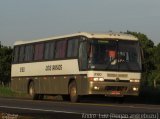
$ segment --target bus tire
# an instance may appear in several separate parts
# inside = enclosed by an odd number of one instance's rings
[[[39,97],[39,95],[35,93],[35,91],[34,82],[32,80],[29,85],[29,89],[27,90],[29,90],[29,94],[33,100],[37,100]]]
[[[77,93],[77,86],[75,81],[72,81],[69,85],[69,91],[70,101],[73,102],[79,102],[79,95]]]

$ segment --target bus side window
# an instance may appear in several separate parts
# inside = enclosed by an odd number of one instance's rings
[[[78,39],[70,39],[72,40],[68,40],[68,44],[67,53],[67,57],[69,58],[76,57],[78,52]]]
[[[18,63],[19,51],[19,47],[18,46],[14,48],[13,59],[13,63]]]
[[[44,44],[42,43],[38,43],[40,44],[36,44],[35,47],[34,60],[42,60],[43,56],[44,48]]]
[[[25,51],[24,53],[25,49],[25,46],[23,45],[24,46],[20,46],[19,57],[19,62],[23,62],[24,60],[24,55]]]
[[[46,60],[50,60],[54,58],[55,46],[55,42],[51,41],[53,42],[49,42],[45,43],[45,45],[44,58]]]
[[[29,62],[27,61],[32,61],[33,59],[34,49],[33,45],[27,45],[25,48],[25,56],[24,61]]]
[[[81,42],[79,48],[79,64],[80,70],[86,70],[87,68],[87,42]]]
[[[59,40],[61,41],[57,41],[56,45],[55,58],[57,59],[61,59],[65,58],[66,53],[65,55],[66,51],[67,43],[67,40]]]

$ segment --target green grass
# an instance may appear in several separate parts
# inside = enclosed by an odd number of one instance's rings
[[[15,92],[11,91],[12,90],[8,87],[4,87],[0,86],[0,96],[6,96],[4,97],[13,96],[15,95]]]
[[[0,96],[3,97],[28,97],[28,95],[27,94],[15,92],[11,90],[12,89],[8,87],[4,87],[0,86]]]

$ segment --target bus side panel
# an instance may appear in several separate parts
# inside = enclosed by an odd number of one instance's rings
[[[78,94],[81,95],[88,95],[89,94],[88,90],[89,92],[89,83],[87,77],[87,75],[79,75],[78,77],[77,75],[76,81]]]
[[[38,81],[36,84],[38,89],[37,90],[38,92],[36,93],[43,94],[69,94],[69,82],[74,80],[76,81],[77,89],[79,95],[85,95],[89,94],[89,83],[87,79],[86,80],[86,75],[77,75],[73,76],[73,75],[71,76],[57,76],[43,77],[39,77],[39,88],[38,85]]]
[[[40,83],[39,81],[40,85],[39,83],[39,89],[38,93],[43,94],[66,94],[69,92],[67,91],[68,85],[68,81],[66,77],[62,76],[50,76],[48,77],[40,77],[39,79]]]
[[[37,80],[40,81],[36,83],[37,87],[37,93],[40,94],[44,94],[44,93],[48,86],[46,82],[48,82],[48,79],[46,79],[42,77],[38,77]],[[44,87],[45,84],[46,87]]]
[[[12,78],[11,85],[11,89],[14,91],[18,92],[22,92],[27,93],[28,92],[28,88],[26,84],[27,84],[28,80],[25,78]]]
[[[77,89],[79,95],[85,95],[89,94],[89,82],[86,77],[86,75],[75,75],[75,76],[71,75],[73,76],[55,76],[39,77],[35,77],[25,78],[27,77],[21,78],[12,78],[11,86],[12,90],[16,91],[17,92],[21,92],[28,93],[28,88],[29,82],[31,79],[34,83],[34,85],[36,93],[41,94],[68,94],[69,92],[69,81],[74,79],[75,81],[76,81]],[[76,76],[75,80],[74,78]]]
[[[68,92],[68,85],[70,77],[71,76],[59,76],[57,82],[59,82],[59,87],[56,88],[60,90],[56,90],[60,93],[58,94],[68,94],[69,90]]]

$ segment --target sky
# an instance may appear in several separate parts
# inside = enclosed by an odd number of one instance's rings
[[[15,41],[20,40],[30,40],[62,35],[74,33],[79,32],[93,32],[104,33],[109,31],[118,32],[126,32],[127,30],[136,32],[140,32],[145,34],[156,44],[160,43],[160,0],[0,0],[0,40],[3,45],[12,46]]]

